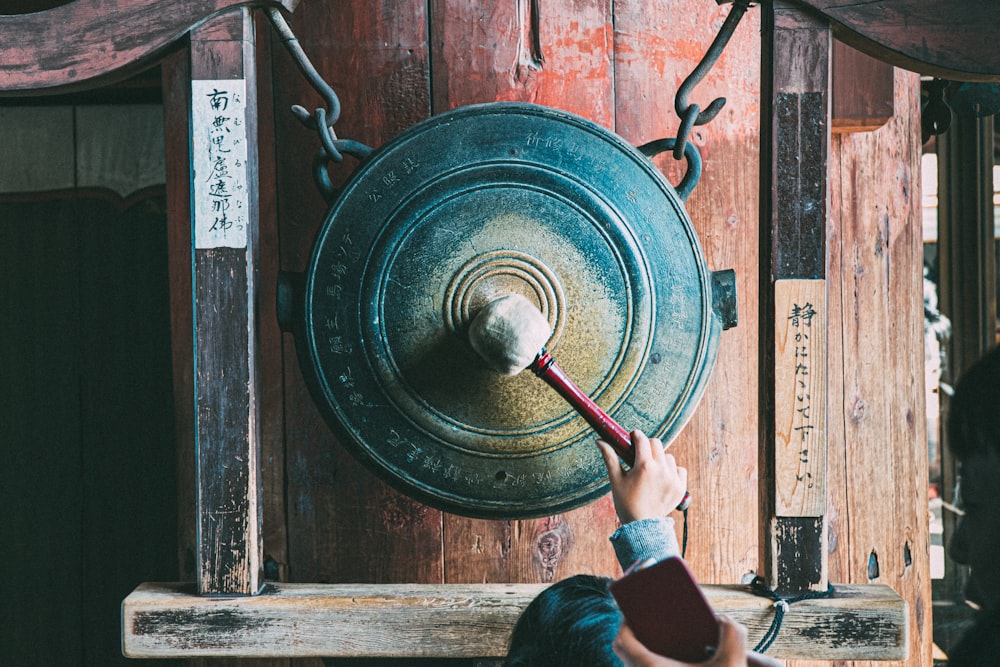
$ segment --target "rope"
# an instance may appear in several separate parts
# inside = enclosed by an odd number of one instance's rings
[[[682,539],[681,552],[681,556],[683,560],[685,558],[688,541],[688,509],[686,508],[682,510],[683,518]]]
[[[774,601],[775,613],[770,626],[753,650],[759,653],[764,653],[769,649],[776,639],[780,631],[784,617],[788,611],[791,604],[805,600],[824,598],[832,596],[836,589],[829,583],[826,591],[813,591],[795,596],[781,596],[767,587],[762,576],[755,576],[748,587],[754,594],[769,598]]]

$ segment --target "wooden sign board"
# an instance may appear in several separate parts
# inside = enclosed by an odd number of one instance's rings
[[[817,517],[825,514],[827,499],[826,479],[827,451],[826,404],[827,344],[826,281],[822,279],[789,279],[775,281],[775,515],[781,517]]]

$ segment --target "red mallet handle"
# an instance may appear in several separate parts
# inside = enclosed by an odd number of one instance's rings
[[[635,456],[629,433],[608,415],[566,375],[548,352],[543,349],[529,368],[539,377],[543,379],[554,389],[585,419],[601,438],[610,444],[628,466],[634,465]],[[684,497],[677,509],[684,511],[690,506],[691,498],[690,493],[686,491]]]

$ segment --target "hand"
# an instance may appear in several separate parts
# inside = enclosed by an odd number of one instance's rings
[[[700,663],[701,667],[780,667],[780,662],[746,650],[746,628],[727,617],[719,617],[720,631],[720,640],[718,649],[708,661]],[[628,667],[696,667],[692,664],[682,662],[656,654],[645,647],[635,636],[627,624],[623,623],[613,643],[613,650]]]
[[[630,433],[635,455],[635,463],[629,471],[623,470],[618,456],[611,445],[602,440],[597,440],[607,467],[614,505],[620,521],[626,523],[641,519],[667,516],[681,502],[687,489],[687,470],[677,465],[673,455],[666,453],[660,440],[656,438],[650,439],[639,430]]]

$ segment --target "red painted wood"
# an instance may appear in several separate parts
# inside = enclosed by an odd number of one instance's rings
[[[613,126],[613,70],[611,56],[612,13],[610,0],[584,3],[561,0],[553,2],[536,2],[521,0],[472,3],[453,0],[431,0],[432,37],[433,107],[435,113],[469,104],[497,101],[517,101],[541,104],[576,113],[608,127]]]
[[[0,16],[0,96],[64,92],[102,85],[124,78],[153,63],[156,56],[172,45],[189,30],[209,17],[233,7],[250,4],[247,0],[178,0],[167,3],[157,0],[109,0],[101,3],[74,2],[35,13]],[[299,0],[263,0],[291,12]]]
[[[759,570],[757,513],[744,510],[758,504],[758,414],[755,387],[757,375],[757,306],[758,228],[757,189],[759,156],[760,8],[747,12],[719,60],[692,93],[690,100],[704,107],[718,96],[728,101],[713,122],[693,128],[692,139],[703,157],[703,177],[685,203],[710,268],[736,270],[739,325],[722,333],[714,371],[697,410],[670,447],[679,464],[686,467],[694,500],[688,513],[690,527],[687,560],[700,582],[734,582],[747,572]],[[673,0],[616,0],[615,9],[616,132],[634,144],[676,135],[679,120],[674,110],[674,94],[698,63],[729,12],[729,5]],[[678,183],[687,166],[666,153],[654,160],[672,183]]]
[[[608,0],[584,3],[571,0],[544,2],[494,0],[475,4],[460,0],[432,0],[430,20],[433,106],[435,113],[470,104],[497,101],[518,101],[543,104],[581,115],[612,129],[614,125],[614,92],[612,3]],[[583,508],[544,519],[517,521],[485,521],[445,514],[443,538],[445,579],[448,583],[477,582],[550,582],[582,571],[615,575],[619,570],[607,538],[618,525],[609,496]]]

